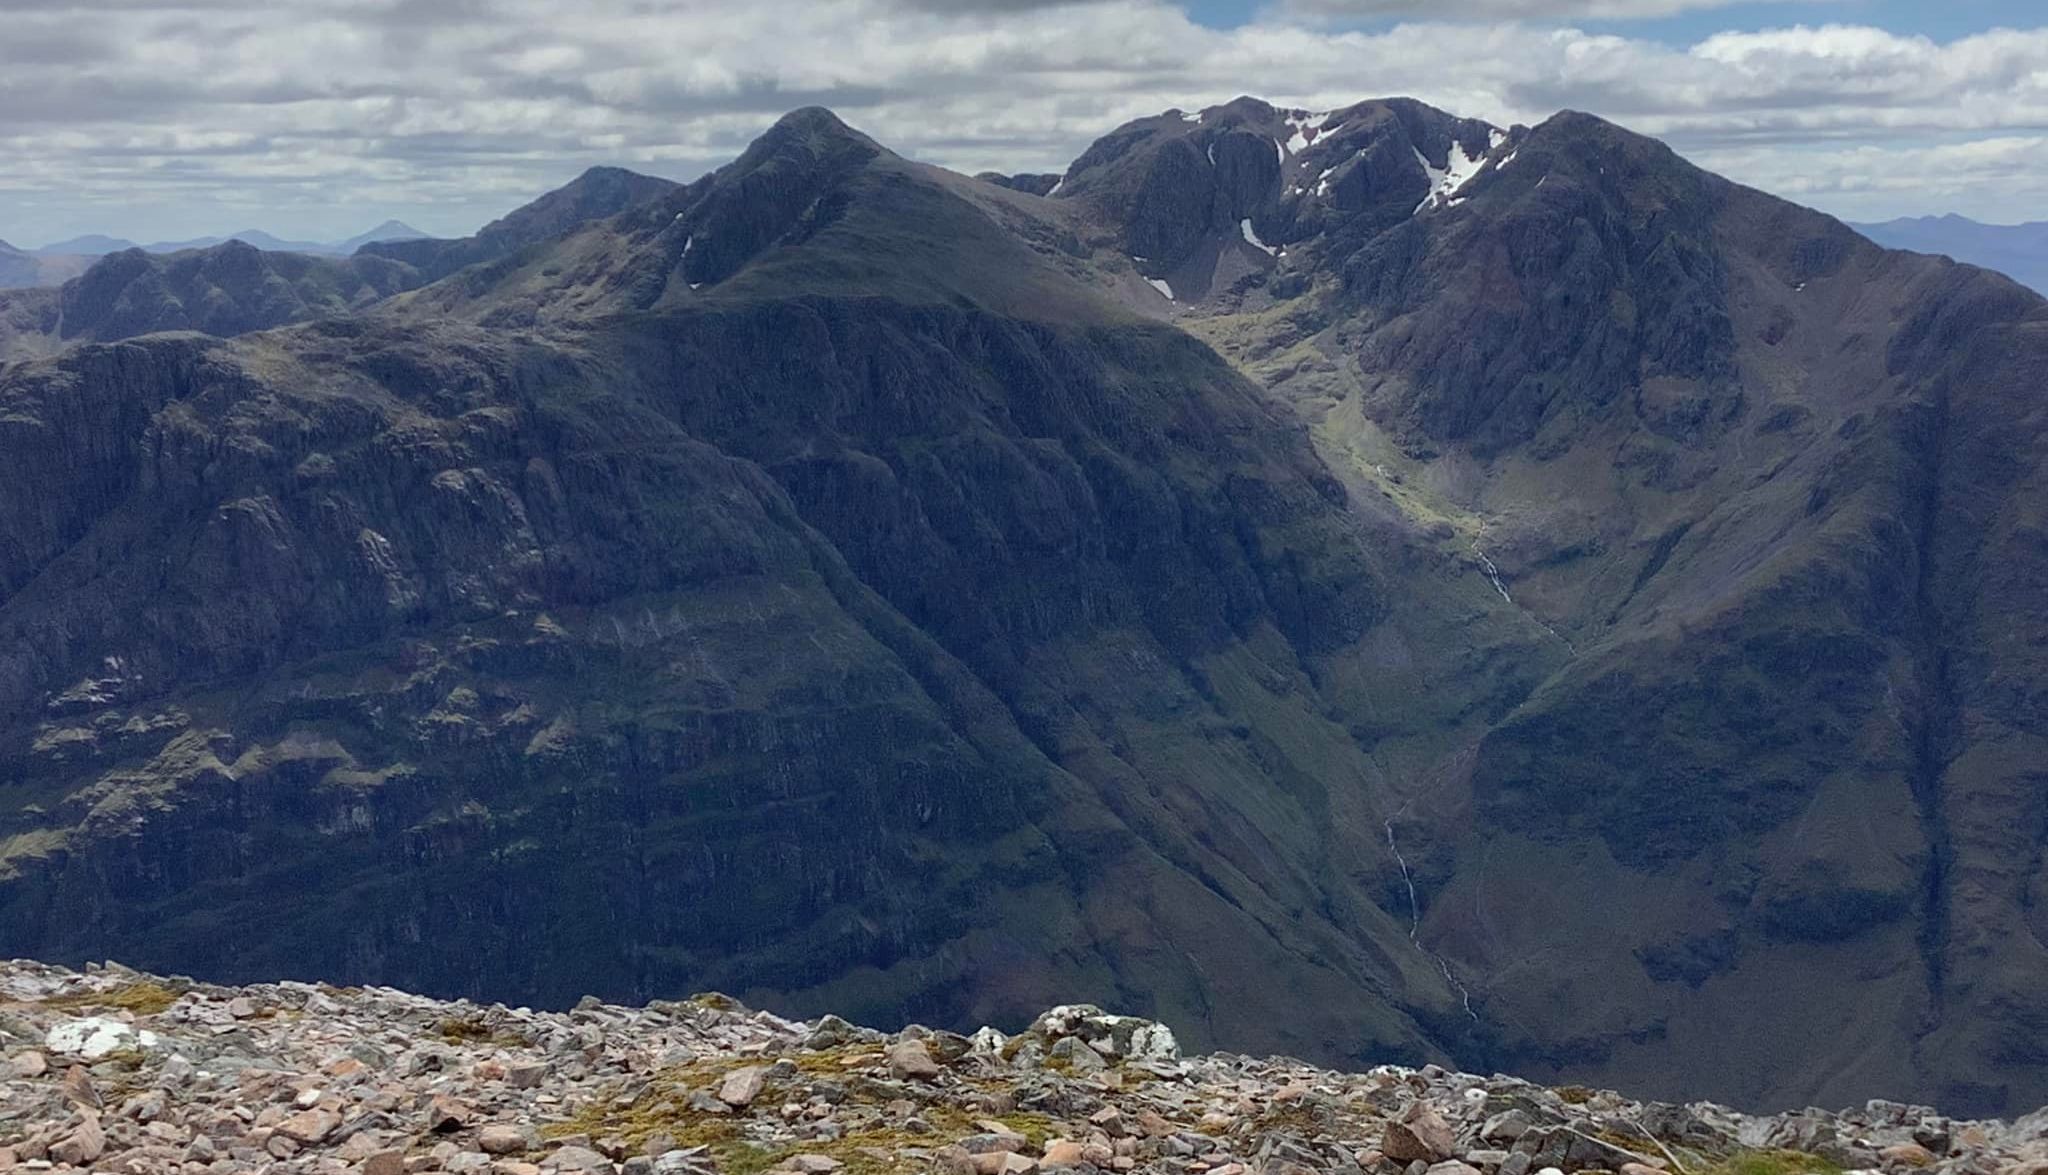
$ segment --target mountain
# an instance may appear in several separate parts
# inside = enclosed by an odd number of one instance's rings
[[[62,256],[100,256],[137,247],[133,241],[97,234],[90,234],[47,245],[32,251],[39,255]]]
[[[2008,1121],[1954,1121],[1932,1108],[1885,1103],[1838,1113],[1812,1109],[1761,1117],[1702,1102],[1676,1106],[1577,1087],[1551,1088],[1512,1077],[1384,1066],[1365,1073],[1324,1070],[1292,1058],[1183,1054],[1169,1026],[1084,1005],[1048,1008],[1014,1036],[986,1025],[969,1036],[914,1025],[886,1033],[829,1015],[794,1023],[717,994],[635,1008],[587,1000],[566,1012],[434,1000],[404,991],[284,982],[225,988],[105,966],[81,974],[21,961],[0,964],[1,1043],[15,1058],[3,1080],[16,1123],[5,1136],[17,1162],[122,1170],[213,1154],[264,1153],[266,1168],[289,1173],[343,1169],[528,1167],[599,1174],[717,1175],[721,1172],[1069,1172],[1391,1174],[1419,1161],[1450,1175],[1514,1175],[1522,1170],[1820,1174],[1836,1171],[2023,1172],[2040,1163],[2048,1112]],[[132,1117],[112,1095],[131,1084],[145,1091]]]
[[[388,220],[372,229],[339,242],[320,242],[282,239],[261,230],[247,229],[219,237],[204,237],[191,240],[158,242],[143,247],[153,253],[168,253],[207,248],[230,241],[240,241],[265,251],[350,256],[365,244],[390,241],[400,241],[424,238],[424,234],[397,220]]]
[[[2048,290],[2048,223],[2036,222],[2012,225],[1987,225],[1952,214],[1898,219],[1881,223],[1852,226],[1884,247],[1948,256],[1959,261],[2002,272],[2039,292]]]
[[[332,245],[332,251],[345,255],[351,255],[364,245],[378,242],[416,239],[423,238],[428,235],[398,220],[390,219],[370,230]]]
[[[70,256],[53,256],[25,251],[0,240],[0,290],[54,285],[81,271],[89,259]]]
[[[153,242],[140,247],[147,253],[166,254],[206,249],[232,241],[237,241],[265,251],[277,251],[307,253],[327,253],[331,248],[318,242],[285,240],[260,230],[247,229],[220,236],[206,236],[183,240]]]
[[[36,270],[36,258],[0,239],[0,288],[23,286],[38,284],[33,280]]]
[[[141,247],[128,240],[97,234],[90,234],[51,244],[32,251],[36,256],[57,257],[97,257],[139,248],[152,253],[168,253],[209,248],[231,241],[240,241],[262,250],[348,256],[362,245],[374,242],[420,238],[426,235],[398,220],[388,220],[372,229],[339,242],[319,242],[282,239],[261,230],[247,229],[221,236],[208,236],[179,241],[157,241]]]
[[[98,339],[0,372],[0,935],[20,954],[133,961],[230,980],[282,974],[542,1005],[723,988],[789,1013],[1020,1027],[1051,1001],[1087,998],[1157,1016],[1192,1044],[1356,1063],[1429,1060],[1761,1106],[1908,1098],[1990,1115],[2047,1102],[2041,801],[2045,421],[2039,385],[2048,303],[1996,274],[1878,247],[1835,221],[1700,171],[1663,146],[1581,113],[1503,129],[1396,98],[1311,113],[1247,99],[1119,127],[1052,181],[972,179],[904,160],[820,109],[792,112],[726,168],[689,185],[597,170],[464,240],[373,243],[351,260],[414,275],[351,312],[229,339],[133,333],[158,319],[104,314]],[[269,282],[245,266],[197,299],[212,306]]]
[[[566,185],[484,227],[471,237],[454,240],[431,238],[375,241],[362,246],[365,252],[402,260],[436,280],[466,267],[498,259],[547,240],[585,222],[611,216],[663,196],[678,186],[671,181],[610,167],[592,167]]]
[[[421,274],[408,264],[384,256],[339,256],[262,250],[237,238],[203,248],[158,255],[136,247],[95,261],[61,289],[0,290],[0,361],[45,355],[80,341],[110,342],[159,331],[192,330],[224,338],[361,309],[422,284]],[[542,206],[550,223],[563,227],[575,224],[573,207],[565,211],[560,192],[550,193],[505,219],[516,222]],[[404,226],[393,220],[368,234],[393,243]],[[460,248],[471,244],[467,240],[441,244]],[[52,262],[42,258],[46,278]]]

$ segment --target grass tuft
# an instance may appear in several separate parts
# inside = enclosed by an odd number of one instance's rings
[[[42,1001],[43,1006],[60,1010],[81,1010],[95,1008],[126,1010],[138,1016],[153,1016],[166,1010],[179,999],[181,994],[153,981],[141,981],[106,992],[86,992],[51,997]]]

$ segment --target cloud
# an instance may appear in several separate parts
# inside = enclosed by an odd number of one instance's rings
[[[1587,109],[1656,135],[1732,175],[1860,216],[1950,208],[2018,218],[2048,167],[2039,155],[2003,155],[2006,177],[1968,189],[1931,174],[1886,174],[1884,161],[1911,149],[1941,160],[2048,133],[2048,29],[1998,32],[1943,42],[1843,24],[1723,33],[1689,46],[1512,21],[1404,24],[1378,31],[1333,31],[1279,9],[1235,30],[1204,28],[1163,0],[1103,0],[1054,6],[1029,0],[716,0],[581,0],[572,19],[552,0],[121,0],[0,0],[0,236],[32,242],[97,228],[135,236],[186,236],[252,220],[287,236],[342,236],[393,213],[437,231],[463,231],[597,162],[688,178],[728,160],[786,108],[822,103],[902,152],[965,170],[1058,170],[1094,137],[1127,119],[1175,106],[1193,109],[1246,93],[1313,108],[1402,93],[1500,123],[1533,122],[1561,108]]]
[[[1284,7],[1291,11],[1321,15],[1420,17],[1433,20],[1470,19],[1521,21],[1554,20],[1641,20],[1671,17],[1685,13],[1730,7],[1751,0],[1285,0]]]

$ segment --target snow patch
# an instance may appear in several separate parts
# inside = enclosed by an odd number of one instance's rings
[[[1176,301],[1174,293],[1169,283],[1163,279],[1151,278],[1146,278],[1147,283],[1157,290],[1170,301]]]
[[[1273,140],[1276,150],[1276,155],[1280,164],[1284,169],[1287,159],[1287,150],[1280,140],[1276,138]]]
[[[1264,243],[1257,235],[1249,218],[1241,220],[1240,228],[1243,239],[1249,244],[1263,251],[1269,256],[1277,255],[1277,249]]]
[[[1046,194],[1046,198],[1051,198],[1057,195],[1063,189],[1064,183],[1064,177],[1061,177],[1055,184]]]
[[[1202,116],[1200,112],[1196,112],[1182,111],[1180,115],[1183,121],[1189,123],[1198,123],[1202,121]]]
[[[1307,148],[1320,133],[1322,124],[1329,116],[1330,112],[1315,114],[1304,111],[1293,111],[1287,117],[1284,123],[1294,131],[1285,146],[1285,153],[1298,153]]]
[[[1206,152],[1208,161],[1212,167],[1216,165],[1216,161],[1214,144],[1212,143],[1207,146]]]
[[[684,248],[681,253],[681,257],[687,257],[691,251],[694,245],[694,233],[686,238],[686,242]]]
[[[1467,155],[1462,145],[1454,140],[1449,149],[1446,168],[1436,168],[1418,149],[1413,153],[1431,180],[1431,193],[1415,208],[1418,213],[1431,206],[1448,204],[1453,196],[1482,169],[1486,156],[1474,157]]]

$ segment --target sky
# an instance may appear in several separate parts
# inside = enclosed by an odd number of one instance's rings
[[[1503,125],[1536,122],[1564,107],[1591,112],[1668,141],[1700,165],[1855,221],[1951,211],[1999,223],[2048,218],[2048,5],[2024,0],[817,0],[0,0],[0,238],[28,248],[89,231],[149,241],[259,228],[293,239],[337,240],[394,216],[433,234],[458,235],[601,162],[686,180],[727,162],[786,109],[820,103],[903,154],[962,170],[1055,171],[1116,124],[1169,108],[1198,109],[1243,94],[1313,110],[1400,94]]]

